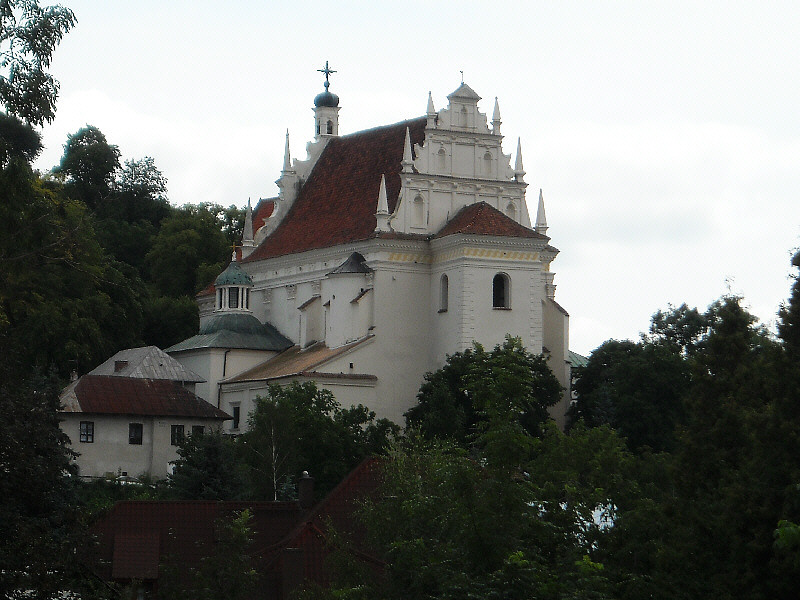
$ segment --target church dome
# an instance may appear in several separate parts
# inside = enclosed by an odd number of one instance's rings
[[[251,314],[237,313],[230,313],[226,314],[220,314],[211,316],[200,328],[199,335],[207,335],[225,331],[244,334],[259,334],[263,335],[265,332],[265,327],[256,317]]]
[[[242,269],[237,262],[232,261],[228,266],[215,280],[214,284],[216,287],[232,285],[242,286],[247,285],[253,286],[252,278]]]
[[[326,85],[326,90],[317,95],[314,99],[314,103],[315,107],[330,107],[334,108],[338,106],[339,102],[339,97],[335,94],[329,92]]]

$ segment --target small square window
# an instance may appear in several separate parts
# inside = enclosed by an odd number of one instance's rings
[[[134,445],[142,445],[143,441],[143,423],[129,423],[129,444]]]
[[[93,443],[94,431],[94,422],[86,421],[80,421],[80,442],[85,443]]]
[[[205,427],[201,425],[194,425],[192,426],[191,435],[194,436],[202,436],[204,433]]]
[[[171,445],[176,446],[180,445],[183,441],[184,437],[184,425],[171,425]]]

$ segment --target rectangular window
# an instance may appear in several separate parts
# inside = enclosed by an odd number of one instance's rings
[[[229,289],[229,297],[228,308],[239,308],[239,289],[234,287]]]
[[[202,436],[204,433],[204,426],[200,425],[193,425],[192,428],[191,435],[194,436]]]
[[[183,441],[184,437],[184,425],[171,425],[171,445],[176,446],[180,445]]]
[[[80,421],[80,442],[85,443],[93,443],[94,431],[94,422],[86,421]]]
[[[236,405],[237,406],[232,406],[232,414],[233,418],[232,429],[239,429],[240,419],[240,406]]]
[[[129,423],[129,444],[136,445],[142,445],[143,441],[143,423]]]

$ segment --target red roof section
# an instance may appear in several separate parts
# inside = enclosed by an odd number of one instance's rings
[[[401,186],[400,173],[404,147],[406,128],[410,130],[412,147],[424,141],[425,117],[330,139],[288,213],[272,234],[251,254],[243,261],[248,262],[366,239],[373,235],[376,225],[375,216],[381,176],[385,174],[389,212],[394,212]]]
[[[76,384],[74,391],[82,412],[97,414],[117,414],[151,416],[167,416],[205,418],[225,420],[232,417],[175,382],[167,380],[162,380],[108,376],[84,375]]]
[[[271,199],[260,199],[253,213],[252,220],[254,233],[258,231],[265,224],[267,219],[271,216],[274,211],[275,205],[275,198]]]
[[[248,508],[252,514],[253,543],[248,550],[262,578],[262,585],[258,593],[260,599],[286,600],[290,589],[305,579],[324,585],[327,581],[324,564],[330,551],[324,535],[330,524],[338,532],[348,534],[358,549],[364,541],[363,528],[355,516],[361,500],[375,493],[380,481],[381,459],[365,459],[328,496],[309,511],[302,510],[297,502],[163,501],[127,501],[118,503],[90,529],[98,541],[87,558],[103,579],[154,581],[158,576],[158,565],[168,557],[173,557],[188,567],[195,566],[208,554],[215,540],[216,525],[220,519],[232,517]],[[383,563],[356,548],[356,556],[377,571]]]
[[[479,202],[461,209],[434,237],[438,238],[454,234],[490,235],[495,236],[535,238],[546,240],[550,238],[521,225],[486,202]]]

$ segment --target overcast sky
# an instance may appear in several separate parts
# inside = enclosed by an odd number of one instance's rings
[[[63,40],[50,69],[62,85],[56,120],[43,130],[46,149],[36,165],[45,171],[58,163],[67,135],[88,124],[97,126],[127,159],[151,156],[168,179],[173,204],[215,202],[227,206],[276,195],[286,128],[290,131],[292,156],[305,159],[305,144],[313,137],[312,98],[323,89],[320,70],[327,59],[335,72],[330,89],[340,96],[340,134],[424,115],[429,89],[438,111],[463,78],[483,99],[478,106],[491,116],[495,96],[499,97],[505,153],[513,153],[521,137],[531,217],[535,217],[538,189],[543,187],[551,242],[562,251],[554,263],[558,300],[570,313],[571,349],[586,354],[608,338],[636,339],[656,310],[685,302],[702,309],[727,292],[737,293],[762,321],[773,326],[778,305],[788,296],[791,252],[800,245],[800,9],[792,3],[693,2],[338,2],[63,0],[77,14],[78,26]]]

